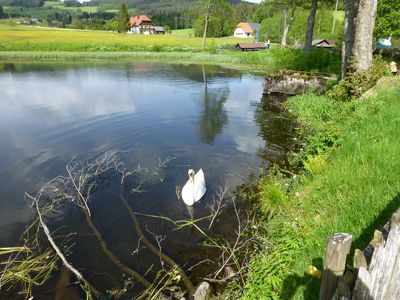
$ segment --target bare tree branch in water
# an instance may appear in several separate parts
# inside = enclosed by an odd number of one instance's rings
[[[87,212],[90,218],[91,217],[91,213],[89,205],[90,196],[95,185],[96,179],[107,171],[113,168],[115,169],[119,167],[120,163],[118,156],[123,151],[108,151],[102,156],[91,163],[83,163],[78,161],[74,158],[67,164],[66,169],[68,175],[66,184],[72,186],[77,194],[76,199],[77,197],[79,205],[83,205]],[[128,176],[126,173],[124,177]]]
[[[164,261],[162,259],[162,254],[161,256],[162,251],[161,242],[165,240],[166,236],[167,235],[161,236],[162,235],[157,235],[148,229],[147,225],[145,225],[146,231],[150,234],[152,235],[156,242],[158,246],[159,250],[159,256],[161,265],[164,266]]]
[[[127,197],[129,186],[134,186],[130,191],[130,195],[143,192],[141,173],[144,169],[139,165],[134,169],[129,169],[121,159],[121,151],[108,152],[91,162],[80,162],[73,158],[66,166],[67,176],[58,176],[44,185],[36,195],[26,194],[26,199],[30,200],[37,213],[38,219],[37,228],[42,228],[47,239],[57,255],[68,269],[90,290],[96,293],[95,288],[84,278],[82,273],[67,260],[65,250],[61,246],[55,232],[51,232],[48,226],[50,217],[63,211],[65,204],[73,203],[81,209],[89,226],[102,250],[109,260],[125,274],[127,274],[145,287],[149,295],[155,299],[162,294],[162,290],[173,284],[184,284],[189,295],[193,295],[194,289],[193,285],[185,271],[169,256],[162,250],[162,242],[166,237],[151,231],[145,226],[147,233],[151,235],[155,241],[151,242],[142,231],[138,215],[156,218],[169,221],[175,226],[174,230],[179,230],[189,226],[195,228],[211,246],[220,250],[221,254],[219,261],[214,264],[218,266],[216,271],[209,276],[209,282],[223,282],[237,276],[243,277],[243,272],[247,264],[247,258],[239,259],[239,255],[246,251],[246,246],[253,238],[243,239],[244,234],[248,231],[249,216],[245,219],[241,218],[241,213],[234,200],[231,200],[238,224],[234,241],[229,241],[224,237],[219,237],[214,231],[222,214],[227,208],[230,202],[227,198],[229,186],[227,181],[224,186],[219,187],[212,203],[209,207],[211,214],[194,220],[181,220],[175,221],[163,216],[152,216],[135,212],[129,203]],[[120,188],[119,196],[124,206],[126,207],[135,229],[138,239],[136,248],[131,254],[138,254],[141,246],[145,245],[148,249],[158,256],[163,268],[157,276],[159,282],[149,282],[146,278],[121,261],[108,246],[96,224],[91,211],[91,200],[103,179],[118,174],[116,178]],[[161,179],[162,170],[173,157],[169,157],[164,160],[159,159],[158,166],[149,170],[157,171],[157,175]],[[223,276],[223,271],[233,265],[237,270]],[[189,272],[197,266],[208,261],[204,259],[188,269]],[[176,187],[177,198],[180,196],[180,187]],[[209,220],[209,225],[204,225],[204,220]],[[169,265],[166,269],[165,264]]]
[[[98,296],[98,291],[87,281],[79,271],[68,262],[64,254],[60,249],[55,242],[54,237],[44,220],[44,216],[50,213],[57,213],[61,211],[65,203],[74,203],[83,210],[86,221],[94,234],[106,256],[123,272],[133,277],[137,281],[147,288],[151,285],[146,279],[137,272],[123,263],[113,254],[93,221],[89,205],[89,201],[99,178],[109,170],[121,171],[123,177],[125,178],[137,170],[129,171],[121,168],[122,164],[119,159],[119,152],[115,151],[106,153],[99,158],[90,163],[83,163],[73,159],[67,164],[66,168],[68,175],[67,177],[59,176],[53,179],[44,185],[35,196],[26,193],[26,199],[30,200],[37,213],[39,223],[43,230],[47,239],[58,256],[62,260],[64,265],[86,286]]]
[[[25,194],[28,199],[32,200],[32,203],[37,213],[41,227],[42,227],[47,239],[58,256],[62,261],[65,267],[69,269],[73,274],[75,274],[78,279],[79,280],[84,283],[85,286],[89,287],[91,291],[98,295],[99,295],[98,291],[87,281],[79,271],[68,262],[64,255],[55,242],[51,234],[49,229],[43,219],[42,213],[40,209],[39,201],[42,196],[44,192],[45,193],[47,188],[52,188],[52,180],[42,187],[38,194],[34,197],[27,193]]]
[[[136,214],[132,209],[124,195],[124,185],[121,185],[120,190],[120,196],[121,200],[127,209],[129,214],[130,215],[137,234],[142,239],[144,244],[155,254],[160,257],[161,261],[165,261],[169,265],[177,270],[181,276],[182,280],[187,288],[190,295],[192,295],[194,291],[194,288],[188,276],[179,266],[175,261],[164,253],[163,253],[159,244],[159,248],[155,247],[147,238],[143,233],[141,229],[139,220],[136,215]]]
[[[217,196],[217,200],[213,195],[213,202],[209,205],[208,206],[210,210],[211,214],[211,220],[208,229],[210,229],[213,225],[216,218],[221,214],[223,209],[226,205],[226,201],[225,197],[229,189],[229,186],[227,181],[225,181],[225,185],[223,186],[219,186],[217,193],[216,191]]]
[[[135,255],[139,254],[140,249],[140,245],[141,241],[143,238],[144,237],[140,237],[138,240],[137,246],[135,250],[131,252],[133,253],[130,254]]]
[[[225,268],[232,265],[236,267],[243,283],[244,283],[243,272],[242,272],[246,266],[244,263],[240,264],[239,259],[239,254],[246,246],[250,242],[256,237],[253,235],[249,238],[244,239],[245,234],[248,232],[248,227],[250,223],[250,215],[246,212],[247,219],[243,222],[240,217],[240,211],[237,207],[234,198],[230,201],[232,202],[236,217],[238,226],[235,232],[236,238],[232,246],[230,246],[229,242],[225,240],[225,245],[221,247],[222,251],[220,258],[222,264],[218,270],[214,274],[214,279],[216,279]],[[243,262],[247,261],[246,256],[244,256]]]
[[[176,185],[175,188],[175,192],[178,200],[182,199],[181,198],[181,187],[178,185]]]

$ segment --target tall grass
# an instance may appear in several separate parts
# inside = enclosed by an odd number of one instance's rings
[[[323,49],[313,48],[309,54],[304,54],[304,52],[300,49],[273,48],[271,51],[271,56],[273,57],[275,65],[285,69],[297,70],[315,72],[319,72],[340,74],[341,66],[341,59],[340,52],[335,49]]]
[[[400,125],[400,82],[398,78],[396,87],[382,91],[372,98],[355,101],[351,103],[334,104],[323,96],[306,95],[292,98],[287,105],[297,115],[303,126],[315,128],[314,135],[322,130],[338,133],[332,146],[313,156],[321,159],[308,162],[318,171],[314,173],[308,172],[303,176],[287,179],[274,179],[288,195],[288,201],[273,218],[262,223],[267,233],[268,248],[252,260],[252,266],[246,288],[246,299],[259,299],[269,297],[288,299],[318,299],[320,280],[307,274],[307,269],[310,264],[322,270],[322,262],[325,250],[325,241],[329,235],[339,232],[347,232],[353,235],[353,248],[364,248],[372,237],[374,229],[380,228],[400,205],[400,133],[398,129]],[[316,169],[314,164],[321,164],[322,160],[325,167]],[[267,193],[261,201],[269,201]]]

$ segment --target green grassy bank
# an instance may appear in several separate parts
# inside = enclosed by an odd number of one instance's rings
[[[308,274],[307,269],[311,264],[321,271],[326,239],[329,235],[340,232],[346,232],[353,235],[352,252],[356,248],[364,249],[372,237],[374,229],[382,227],[396,209],[400,207],[400,130],[400,77],[393,77],[380,80],[369,98],[354,100],[350,102],[337,102],[324,96],[308,94],[291,98],[287,103],[287,107],[300,121],[301,132],[307,137],[305,146],[300,144],[300,152],[293,155],[293,161],[301,159],[305,170],[302,174],[286,177],[276,172],[261,180],[258,186],[257,203],[264,219],[258,224],[261,239],[265,248],[252,258],[250,271],[243,299],[318,299],[320,280]]]
[[[179,34],[165,35],[137,35],[121,34],[103,31],[92,31],[61,29],[27,26],[11,26],[4,24],[0,26],[0,61],[11,62],[17,60],[90,60],[153,60],[165,62],[184,63],[196,63],[228,65],[252,71],[271,71],[284,69],[328,73],[340,73],[340,53],[315,48],[309,55],[304,55],[302,50],[276,48],[254,52],[240,52],[235,47],[237,42],[251,42],[252,40],[233,38],[219,38],[207,39],[206,47],[203,51],[201,47],[202,39],[191,36],[187,30]]]
[[[51,60],[66,61],[88,61],[92,60],[115,61],[134,61],[140,60],[159,61],[165,63],[188,63],[215,64],[229,66],[250,71],[260,71],[273,70],[275,65],[271,57],[268,53],[259,53],[255,55],[245,55],[240,52],[236,52],[220,54],[213,54],[209,52],[159,52],[155,51],[141,52],[75,52],[53,51],[0,51],[0,62],[31,61],[36,61],[40,60],[47,61]]]
[[[283,70],[292,70],[328,73],[338,73],[340,69],[340,57],[335,54],[326,52],[321,54],[321,49],[316,49],[306,56],[301,51],[289,49],[272,49],[267,51],[253,52],[229,51],[228,50],[217,52],[209,49],[202,52],[164,52],[155,47],[149,51],[128,51],[124,52],[104,51],[81,52],[69,51],[0,51],[0,62],[52,60],[65,61],[83,61],[94,60],[125,61],[142,60],[159,61],[165,63],[188,63],[211,64],[222,65],[251,72],[266,74],[274,73]]]

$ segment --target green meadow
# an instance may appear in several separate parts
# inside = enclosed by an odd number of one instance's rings
[[[170,35],[136,35],[124,34],[102,31],[91,31],[67,29],[50,29],[34,26],[11,26],[3,23],[0,28],[0,46],[3,51],[92,51],[100,50],[105,51],[133,51],[150,47],[160,47],[158,48],[168,47],[172,50],[182,49],[183,50],[199,50],[201,47],[202,39],[193,36],[188,38],[188,30],[181,33],[176,32]],[[207,45],[213,45],[217,47],[223,44],[234,45],[242,40],[235,38],[214,38],[212,39],[207,39]]]

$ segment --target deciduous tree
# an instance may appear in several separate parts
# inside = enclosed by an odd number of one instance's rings
[[[375,27],[375,34],[377,38],[383,37],[396,36],[400,36],[400,1],[396,0],[378,0],[377,17]]]
[[[352,58],[355,64],[355,71],[358,72],[370,68],[372,64],[373,38],[373,34],[375,22],[377,6],[377,0],[346,0],[345,15],[345,32],[342,53],[342,77],[344,77],[351,58]]]
[[[281,43],[281,47],[286,47],[289,31],[294,21],[295,15],[297,9],[303,2],[299,0],[272,0],[266,1],[261,3],[257,9],[255,13],[255,17],[259,20],[267,17],[271,17],[277,13],[283,13],[283,23]]]
[[[360,0],[359,3],[358,12],[356,20],[356,29],[353,50],[353,55],[355,62],[356,72],[366,70],[372,66],[373,38],[374,27],[376,16],[377,4],[377,0]]]
[[[306,37],[305,39],[304,52],[308,54],[311,49],[313,37],[315,20],[318,4],[318,0],[312,0],[311,2],[311,6],[310,13],[308,19]]]

